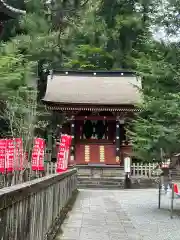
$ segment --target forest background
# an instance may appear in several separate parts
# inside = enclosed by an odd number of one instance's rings
[[[134,150],[137,157],[145,161],[159,160],[163,154],[169,157],[180,150],[180,43],[179,31],[180,27],[180,2],[169,0],[164,1],[154,0],[51,0],[8,0],[7,3],[17,8],[26,10],[27,14],[5,23],[4,29],[1,34],[0,53],[0,90],[1,102],[6,105],[7,112],[3,110],[1,114],[0,125],[1,136],[8,133],[9,122],[12,130],[16,136],[29,131],[33,132],[33,117],[27,117],[32,121],[24,123],[23,116],[30,112],[36,115],[35,108],[33,104],[34,94],[29,95],[29,85],[35,86],[32,79],[37,79],[37,68],[38,62],[48,63],[46,68],[63,69],[112,70],[123,70],[132,71],[141,76],[143,88],[141,90],[143,98],[142,103],[138,106],[143,110],[136,117],[129,129],[129,136],[133,141]]]

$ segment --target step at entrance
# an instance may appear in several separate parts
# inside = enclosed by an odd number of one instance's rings
[[[124,178],[93,178],[78,176],[78,187],[81,188],[96,188],[117,189],[124,189]]]

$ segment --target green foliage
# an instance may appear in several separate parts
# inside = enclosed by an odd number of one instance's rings
[[[167,46],[153,43],[154,47],[152,52],[148,51],[148,54],[140,53],[141,58],[136,59],[136,67],[143,79],[143,101],[141,107],[143,109],[142,113],[137,116],[133,123],[133,132],[130,132],[130,137],[132,137],[134,144],[134,148],[137,156],[143,160],[150,161],[153,159],[160,160],[160,149],[162,149],[167,157],[171,157],[174,153],[179,151],[180,137],[179,123],[180,115],[180,108],[179,93],[180,89],[179,82],[179,70],[177,67],[179,64],[178,56],[173,56],[174,50],[179,51],[173,43]]]
[[[9,99],[10,94],[13,98],[21,87],[34,84],[38,61],[50,62],[54,68],[61,69],[65,68],[102,70],[119,69],[132,70],[142,77],[142,83],[143,87],[142,92],[143,98],[140,106],[143,110],[132,123],[131,132],[129,129],[129,135],[133,139],[135,152],[138,157],[144,160],[160,159],[160,149],[164,150],[165,154],[170,156],[179,149],[180,133],[179,128],[180,110],[180,86],[179,82],[180,72],[180,60],[179,41],[177,38],[175,43],[159,42],[154,40],[152,32],[152,27],[164,27],[169,36],[178,32],[179,26],[179,3],[176,1],[165,1],[166,8],[162,9],[162,3],[157,0],[118,0],[76,0],[72,1],[68,0],[45,1],[39,0],[25,0],[25,7],[27,11],[27,15],[6,24],[3,39],[6,42],[1,43],[0,68],[0,89],[1,99],[5,100]],[[19,1],[16,7],[24,8],[23,1]],[[15,0],[11,0],[14,5]]]
[[[24,61],[23,56],[19,54],[10,53],[7,55],[1,55],[0,58],[0,79],[1,77],[0,86],[0,92],[1,98],[2,100],[14,92],[21,86],[25,85],[31,75],[31,62],[28,62]]]
[[[79,45],[76,50],[74,58],[69,61],[66,65],[67,68],[80,69],[92,69],[107,70],[112,69],[113,63],[113,57],[108,53],[102,49],[100,48],[88,45]]]

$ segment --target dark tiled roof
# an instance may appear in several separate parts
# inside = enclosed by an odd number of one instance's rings
[[[12,7],[5,2],[4,0],[0,0],[0,20],[5,21],[12,18],[16,18],[17,16],[21,14],[25,14],[26,12],[22,10],[17,9],[13,7]]]
[[[126,76],[116,75],[113,76],[109,75],[98,76],[90,75],[61,75],[55,74],[52,79],[50,78],[48,79],[46,92],[45,96],[43,100],[47,102],[57,103],[72,104],[90,104],[111,105],[115,104],[120,105],[126,104],[130,105],[134,105],[140,102],[141,97],[138,88],[142,86],[139,78],[131,74]]]

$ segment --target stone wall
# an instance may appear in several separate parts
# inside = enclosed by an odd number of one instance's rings
[[[111,165],[112,166],[104,165],[93,165],[83,166],[77,165],[78,172],[78,176],[85,177],[97,178],[97,177],[101,178],[108,177],[124,177],[124,168],[123,168],[119,166]]]
[[[73,194],[76,192],[77,186],[77,179],[76,170],[70,170],[65,173],[61,174],[55,174],[44,177],[28,182],[10,187],[4,188],[0,190],[0,240],[50,240],[54,238],[53,232],[56,227],[56,224],[61,217],[64,208],[67,204],[69,200],[73,198]]]
[[[101,165],[97,166],[89,165],[91,166],[77,166],[78,172],[78,187],[81,188],[103,188],[110,189],[114,188],[119,189],[129,188],[133,189],[148,188],[156,188],[158,185],[159,177],[156,177],[140,175],[131,176],[130,181],[126,182],[126,176],[125,178],[124,168],[116,166],[105,166]]]
[[[144,177],[140,177],[136,176],[138,177],[131,177],[131,188],[134,189],[138,189],[153,188],[157,188],[158,186],[159,181],[159,177],[149,177],[151,178],[146,177],[142,178]]]

